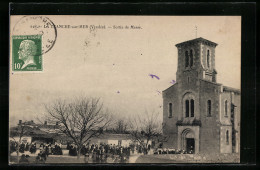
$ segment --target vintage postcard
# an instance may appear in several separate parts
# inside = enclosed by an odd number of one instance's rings
[[[77,163],[81,164],[142,163],[240,163],[240,143],[241,47],[241,16],[122,16],[58,15],[10,15],[10,57],[9,138],[9,164],[58,164]]]

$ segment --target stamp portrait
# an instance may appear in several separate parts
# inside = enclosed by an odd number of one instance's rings
[[[12,62],[12,70],[15,71],[43,71],[42,64],[42,37],[41,35],[22,35],[20,36],[13,36],[12,39],[13,46],[12,49],[13,58]]]

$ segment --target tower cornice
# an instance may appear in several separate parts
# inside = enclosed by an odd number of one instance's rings
[[[179,47],[181,47],[187,45],[191,45],[195,43],[200,43],[200,42],[207,45],[211,46],[216,47],[218,44],[208,40],[201,37],[198,38],[190,40],[180,43],[179,43],[174,46]]]

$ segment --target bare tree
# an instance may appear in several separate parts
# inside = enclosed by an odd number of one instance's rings
[[[131,130],[129,130],[130,135],[131,133],[132,140],[137,142],[141,144],[143,147],[147,148],[148,145],[150,141],[156,140],[158,141],[164,138],[163,136],[162,129],[162,122],[158,119],[159,117],[159,113],[154,113],[148,114],[147,110],[144,115],[138,115],[130,120],[129,123]]]
[[[123,119],[122,118],[115,121],[113,131],[116,133],[127,133],[128,127],[129,126],[127,122]]]
[[[16,149],[15,147],[15,151],[17,154],[17,163],[19,163],[19,151],[21,143],[22,138],[29,132],[31,131],[31,128],[25,124],[28,122],[22,122],[24,123],[19,123],[17,127],[13,128],[10,132],[10,136],[17,144]],[[18,142],[15,138],[15,136],[18,136]]]
[[[104,129],[110,124],[111,118],[107,111],[105,113],[103,110],[103,105],[98,102],[101,100],[94,98],[90,98],[82,97],[84,98],[79,98],[69,102],[64,100],[59,100],[49,105],[45,105],[47,113],[47,117],[46,117],[48,121],[59,122],[60,126],[59,130],[67,136],[73,140],[77,147],[77,153],[78,159],[80,156],[80,152],[83,146],[83,144],[88,142],[91,138],[96,137],[102,134]]]

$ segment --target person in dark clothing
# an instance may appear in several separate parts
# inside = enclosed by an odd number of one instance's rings
[[[36,158],[35,162],[36,164],[41,163],[39,164],[44,163],[45,163],[45,160],[42,158],[40,153],[39,153]]]
[[[103,159],[102,163],[107,163],[108,153],[105,153]]]
[[[120,156],[120,163],[126,163],[126,161],[125,154],[123,152]]]
[[[46,155],[47,158],[49,154],[48,146],[45,146],[44,149],[44,151]]]
[[[40,158],[44,160],[44,163],[46,161],[47,157],[45,150],[40,150],[40,154],[39,152],[40,155],[38,156],[42,157]]]
[[[147,155],[147,148],[145,146],[143,150],[144,155]]]
[[[134,150],[135,146],[132,144],[131,146],[132,154],[134,154]]]
[[[35,143],[31,145],[30,150],[31,154],[34,154],[36,151],[36,143]]]
[[[87,153],[87,149],[85,145],[83,145],[83,147],[81,149],[81,154],[84,155]]]
[[[70,157],[71,155],[72,157],[72,147],[71,143],[68,147]]]
[[[25,144],[23,142],[20,146],[19,151],[20,153],[24,153],[25,149]]]
[[[25,151],[29,151],[29,146],[28,141],[25,145]]]
[[[97,153],[95,148],[93,151],[92,157],[93,163],[96,163],[97,161]]]
[[[69,152],[69,155],[72,156],[76,156],[77,155],[77,151],[75,146],[71,145]]]
[[[131,151],[131,148],[129,146],[127,149],[127,159],[129,159]]]
[[[68,142],[67,141],[67,145],[66,149],[69,150],[70,150],[71,144]]]
[[[26,154],[22,154],[21,159],[20,158],[19,163],[24,164],[28,164],[29,162],[25,155]]]
[[[44,143],[41,143],[40,145],[40,149],[42,147],[44,147]]]
[[[96,163],[100,163],[101,161],[101,149],[98,148],[97,151],[96,159]]]

